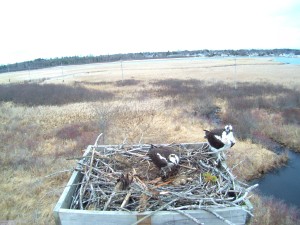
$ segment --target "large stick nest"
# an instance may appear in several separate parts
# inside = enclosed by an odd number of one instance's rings
[[[74,194],[70,209],[114,211],[120,210],[127,211],[153,211],[163,209],[196,209],[215,206],[220,207],[243,205],[249,191],[253,188],[236,180],[232,174],[224,161],[221,163],[216,163],[216,156],[211,152],[207,143],[201,143],[197,145],[190,145],[178,144],[170,145],[177,153],[180,157],[180,163],[175,172],[165,179],[161,179],[160,171],[151,161],[147,154],[151,145],[117,146],[95,146],[91,147],[89,154],[85,155],[78,163],[77,171],[82,173],[83,177]]]

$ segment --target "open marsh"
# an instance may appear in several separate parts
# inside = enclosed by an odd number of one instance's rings
[[[3,171],[0,175],[0,179],[4,181],[0,185],[0,220],[15,220],[21,224],[53,224],[52,210],[69,178],[71,172],[76,163],[66,159],[83,155],[82,151],[88,144],[92,144],[99,133],[105,133],[102,143],[106,144],[135,143],[150,143],[195,142],[204,141],[204,129],[214,128],[214,124],[208,116],[217,109],[221,124],[230,123],[235,127],[238,143],[228,153],[228,164],[234,168],[233,172],[239,179],[246,180],[261,176],[268,171],[285,163],[287,156],[277,154],[251,141],[253,137],[269,137],[296,149],[300,149],[298,116],[299,100],[299,82],[300,66],[277,63],[266,58],[256,59],[247,58],[235,59],[211,59],[201,60],[193,58],[185,59],[132,61],[122,62],[123,74],[120,62],[114,63],[95,64],[1,74],[0,81],[6,85],[0,87],[0,143],[1,147],[0,160]],[[23,84],[8,85],[10,83],[20,82]],[[30,80],[40,83],[25,83]],[[290,215],[285,215],[287,222]],[[55,173],[66,170],[70,172]],[[60,84],[52,89],[54,84]]]

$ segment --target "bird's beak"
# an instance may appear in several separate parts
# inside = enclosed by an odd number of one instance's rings
[[[232,142],[231,142],[231,147],[236,143]]]

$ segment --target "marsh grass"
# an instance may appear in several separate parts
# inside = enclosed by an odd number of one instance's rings
[[[300,140],[295,138],[295,134],[299,132],[299,125],[300,92],[294,89],[290,89],[280,85],[275,85],[267,83],[238,83],[236,89],[232,84],[228,84],[219,82],[215,83],[206,83],[202,81],[193,79],[187,80],[170,79],[154,81],[151,84],[162,88],[156,90],[158,96],[169,96],[177,100],[172,102],[172,106],[178,106],[186,108],[186,105],[192,105],[192,113],[201,117],[207,118],[221,107],[216,103],[221,101],[226,102],[226,108],[221,108],[219,115],[223,124],[230,123],[234,126],[236,135],[241,139],[255,139],[255,135],[258,128],[264,134],[275,140],[299,151],[300,149]],[[278,115],[275,119],[273,115]]]
[[[279,155],[267,150],[266,148],[257,144],[253,144],[250,140],[239,143],[238,147],[234,146],[232,150],[228,152],[227,162],[229,167],[233,168],[234,174],[241,180],[249,181],[262,176],[266,173],[274,169],[286,164],[288,160],[288,156],[286,152],[282,153]]]
[[[60,105],[77,102],[83,102],[105,100],[109,100],[113,98],[113,94],[105,91],[101,91],[89,90],[79,85],[75,85],[75,86],[47,84],[42,85],[34,83],[25,83],[21,84],[14,84],[0,85],[0,101],[7,102],[12,102],[29,106],[46,105]]]
[[[134,86],[139,84],[140,83],[142,82],[134,79],[126,79],[124,80],[116,81],[115,84],[117,87],[120,86]]]
[[[280,200],[276,199],[272,197],[266,197],[260,196],[256,194],[252,198],[252,203],[254,206],[254,213],[255,217],[253,217],[249,223],[249,225],[291,225],[300,224],[300,211],[297,207],[287,205],[286,203]]]
[[[84,149],[95,140],[99,131],[99,127],[98,127],[96,122],[92,121],[88,122],[82,123],[74,123],[66,125],[59,129],[56,133],[56,137],[57,137],[64,141],[68,140],[72,140],[76,142],[76,146],[74,146],[74,149]]]
[[[299,106],[298,91],[268,84],[239,83],[236,90],[232,85],[223,83],[208,83],[198,80],[186,80],[171,79],[167,80],[152,80],[148,82],[136,81],[129,81],[117,86],[117,82],[101,83],[88,83],[67,87],[63,86],[31,85],[22,90],[30,91],[23,96],[16,86],[1,86],[0,121],[0,143],[2,150],[0,154],[0,165],[4,170],[0,175],[0,179],[6,182],[0,183],[0,209],[1,213],[0,219],[11,219],[26,224],[53,224],[52,210],[69,178],[70,173],[63,173],[45,178],[49,174],[64,170],[71,170],[76,162],[65,159],[81,156],[85,147],[89,144],[93,144],[97,135],[104,132],[104,137],[100,144],[194,142],[205,141],[202,130],[206,128],[212,128],[216,126],[211,120],[210,116],[216,114],[220,119],[220,125],[230,122],[234,126],[238,142],[229,152],[228,161],[231,166],[235,166],[234,173],[240,179],[247,180],[256,177],[285,162],[285,155],[280,156],[250,141],[254,137],[259,135],[273,138],[279,140],[287,145],[292,144],[299,147],[299,140],[295,138],[291,140],[287,139],[288,135],[294,132],[296,137],[299,127],[297,113]],[[41,98],[31,97],[36,93],[35,86],[39,91]],[[61,99],[60,103],[56,103],[58,92]],[[76,98],[68,97],[71,93],[75,94]],[[56,94],[50,94],[53,90],[57,90]],[[267,211],[271,213],[278,213],[275,211]],[[18,95],[11,91],[18,91]]]

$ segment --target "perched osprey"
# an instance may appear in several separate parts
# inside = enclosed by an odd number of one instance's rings
[[[226,150],[232,147],[235,143],[236,142],[234,137],[233,134],[233,129],[231,125],[227,125],[223,128],[225,129],[216,129],[211,131],[205,130],[205,139],[206,137],[210,146],[211,150],[217,154],[217,160],[220,161],[221,159],[220,153],[222,153],[222,156],[225,157],[224,152]]]
[[[159,147],[152,145],[151,146],[148,153],[150,158],[155,165],[160,169],[164,176],[167,176],[167,172],[171,172],[179,163],[180,160],[179,157],[172,148],[164,146],[159,146]],[[168,169],[170,171],[165,171]]]

